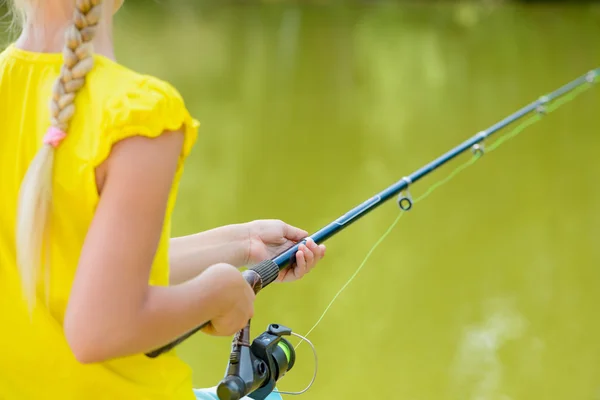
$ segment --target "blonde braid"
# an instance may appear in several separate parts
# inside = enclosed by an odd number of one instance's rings
[[[16,31],[16,27],[21,27],[25,25],[26,17],[27,2],[24,0],[14,0],[8,3],[9,11],[12,15],[12,20],[10,25],[10,29]]]
[[[55,149],[65,137],[71,120],[75,112],[75,99],[78,92],[84,85],[86,76],[94,67],[92,40],[96,32],[102,9],[102,0],[76,0],[74,15],[74,23],[67,29],[65,37],[66,41],[63,51],[64,64],[61,69],[60,74],[53,87],[50,105],[51,127],[45,137],[43,145],[31,163],[22,183],[19,198],[17,229],[17,259],[25,296],[31,310],[34,306],[36,295],[37,277],[41,266],[43,246],[51,204],[52,190],[52,174]]]

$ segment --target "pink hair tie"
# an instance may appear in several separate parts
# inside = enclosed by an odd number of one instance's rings
[[[48,130],[45,135],[43,141],[44,144],[48,144],[54,147],[55,148],[59,147],[58,146],[67,135],[65,132],[60,129],[53,126],[48,129]]]

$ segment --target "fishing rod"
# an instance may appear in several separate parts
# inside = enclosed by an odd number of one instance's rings
[[[319,244],[346,228],[396,195],[398,206],[404,211],[410,210],[414,204],[408,188],[424,177],[470,149],[477,156],[483,155],[485,151],[483,143],[490,136],[518,120],[532,113],[544,114],[549,103],[583,85],[595,83],[600,74],[600,68],[597,68],[527,105],[483,131],[478,133],[434,160],[353,208],[332,222],[273,258],[261,262],[241,273],[256,293],[275,281],[280,271],[291,265],[300,245],[305,244],[308,238]],[[254,399],[264,399],[273,388],[275,382],[293,366],[295,358],[294,349],[282,336],[294,334],[289,328],[273,324],[250,345],[249,341],[249,324],[236,334],[233,341],[228,372],[218,388],[219,399],[229,399],[236,400],[249,394]],[[154,358],[172,349],[210,323],[206,322],[198,327],[165,346],[146,354],[149,358]]]

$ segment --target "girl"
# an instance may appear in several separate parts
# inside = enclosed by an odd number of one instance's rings
[[[203,332],[210,335],[229,336],[242,327],[253,314],[254,295],[236,267],[267,259],[306,236],[307,232],[279,221],[267,220],[227,226],[183,238],[169,239],[171,216],[183,164],[196,139],[197,122],[190,116],[178,92],[164,81],[128,70],[114,60],[111,30],[113,13],[120,8],[122,0],[14,0],[15,10],[23,16],[23,29],[17,41],[0,54],[0,307],[0,400],[69,399],[194,400],[190,368],[171,352],[152,360],[143,354],[164,345],[207,320],[212,322]],[[324,256],[325,248],[310,241],[296,255],[297,266],[280,274],[279,281],[291,281],[302,277]]]

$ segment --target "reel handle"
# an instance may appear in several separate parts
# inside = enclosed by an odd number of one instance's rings
[[[278,265],[272,260],[266,260],[246,270],[242,274],[248,283],[253,289],[256,294],[265,287],[272,283],[277,277],[280,270]],[[192,330],[168,344],[160,348],[145,354],[150,358],[155,358],[164,353],[171,350],[178,345],[208,325],[211,321],[208,321]]]
[[[218,398],[221,400],[239,400],[245,396],[245,384],[243,380],[238,376],[229,375],[222,380],[218,387]]]

